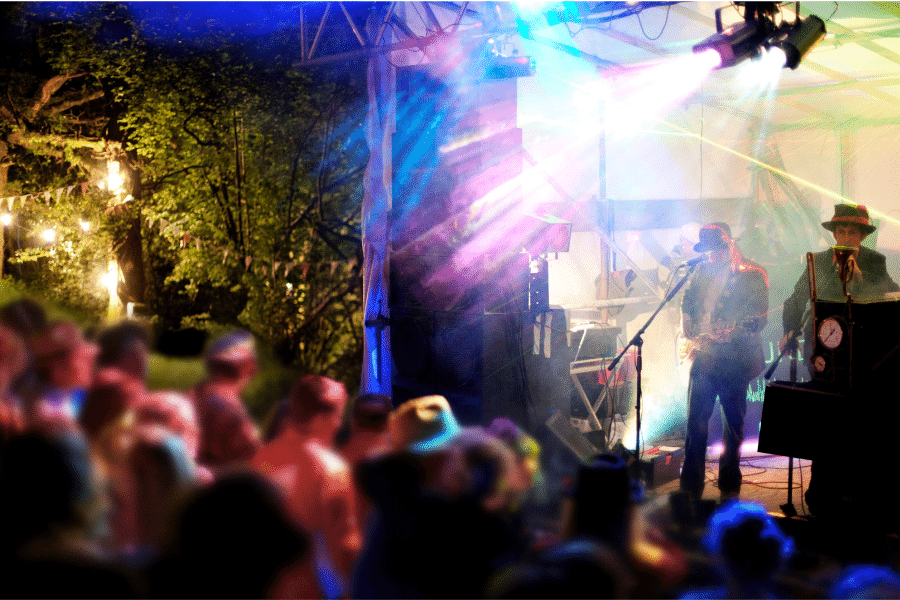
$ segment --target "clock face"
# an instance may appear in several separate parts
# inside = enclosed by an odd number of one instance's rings
[[[835,317],[828,317],[820,323],[818,331],[818,337],[821,344],[829,349],[835,349],[840,345],[843,339],[844,332],[841,324]]]
[[[824,372],[826,366],[826,362],[823,356],[813,356],[812,360],[815,371],[820,373]]]

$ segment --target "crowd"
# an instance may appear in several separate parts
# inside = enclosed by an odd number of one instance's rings
[[[129,320],[109,327],[89,340],[74,323],[49,321],[38,303],[17,299],[0,311],[0,597],[193,598],[526,598],[900,597],[900,578],[889,565],[849,565],[817,580],[792,578],[793,542],[764,510],[748,502],[730,501],[717,508],[708,520],[673,510],[674,505],[651,502],[620,456],[602,455],[572,472],[552,522],[529,519],[546,481],[538,442],[514,422],[500,417],[485,427],[461,427],[443,396],[425,396],[394,406],[390,397],[370,393],[351,400],[342,383],[320,375],[301,376],[260,427],[249,415],[240,396],[258,369],[253,337],[239,330],[213,341],[204,353],[206,377],[187,393],[146,389],[150,336],[140,324]]]

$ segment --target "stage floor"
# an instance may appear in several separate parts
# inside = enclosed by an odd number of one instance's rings
[[[812,461],[795,457],[790,498],[788,494],[788,458],[759,452],[745,445],[741,460],[742,482],[740,499],[761,504],[778,522],[781,528],[794,539],[798,550],[794,567],[798,573],[804,574],[813,585],[832,574],[839,566],[854,563],[866,563],[900,565],[900,530],[896,517],[885,512],[886,503],[879,508],[860,506],[857,510],[834,517],[813,516],[805,502],[804,493],[808,488]],[[676,479],[647,490],[647,510],[652,511],[669,504],[671,493],[679,490],[679,481]],[[707,454],[706,483],[703,499],[719,502],[719,491],[716,485],[718,469],[718,457],[714,451]]]
[[[782,506],[790,502],[794,507],[797,516],[809,516],[803,497],[809,483],[811,460],[793,458],[791,497],[788,497],[789,467],[789,459],[785,457],[757,452],[754,441],[749,449],[745,443],[741,457],[742,482],[740,499],[760,503],[771,515],[791,517],[796,515],[785,514]],[[719,491],[716,484],[718,475],[718,456],[714,448],[707,454],[706,481],[703,498],[719,501]],[[679,481],[676,479],[647,490],[648,496],[655,497],[679,490]],[[673,441],[668,445],[676,445]],[[678,446],[683,447],[683,441]]]

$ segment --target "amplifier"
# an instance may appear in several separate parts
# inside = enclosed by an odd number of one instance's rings
[[[684,458],[684,448],[665,446],[660,446],[643,451],[640,466],[640,471],[648,489],[652,489],[679,478]]]
[[[573,327],[570,331],[572,335],[571,346],[576,348],[575,361],[595,358],[616,357],[618,348],[617,335],[621,332],[621,328],[604,323],[590,323]]]

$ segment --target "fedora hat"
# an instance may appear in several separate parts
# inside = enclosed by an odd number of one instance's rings
[[[834,214],[830,221],[823,222],[822,226],[833,233],[838,225],[855,225],[859,227],[863,234],[869,234],[875,231],[876,227],[871,222],[867,208],[863,205],[836,204],[834,208]]]
[[[458,435],[461,429],[446,398],[438,395],[431,395],[406,401],[394,410],[389,417],[389,432],[394,450],[407,450],[422,454],[429,453],[442,447]]]
[[[699,232],[699,241],[694,247],[694,251],[700,253],[726,249],[732,240],[730,228],[725,222],[715,222],[703,226]]]

